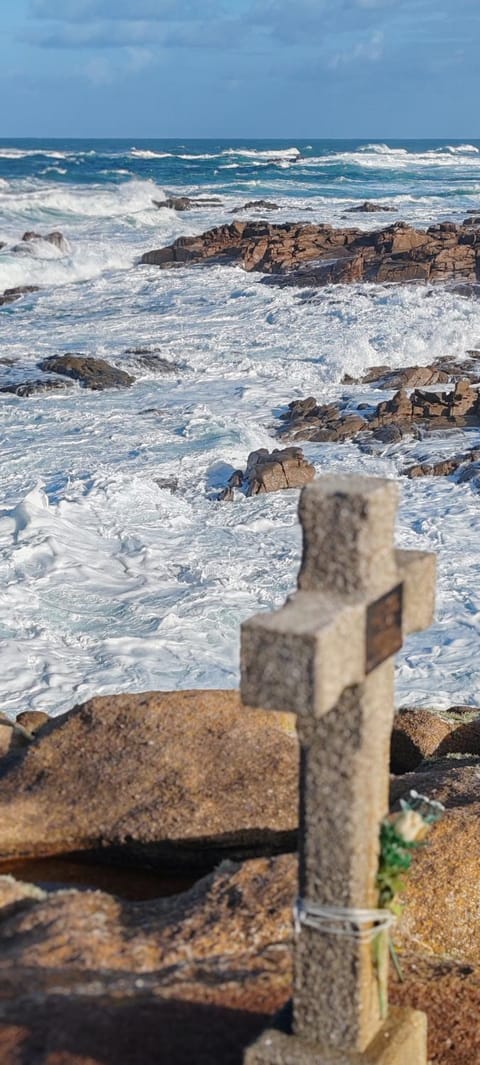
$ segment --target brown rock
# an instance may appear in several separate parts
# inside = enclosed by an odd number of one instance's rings
[[[212,691],[110,696],[93,699],[60,718],[51,719],[23,755],[4,771],[0,799],[0,858],[47,855],[109,847],[140,863],[204,864],[222,856],[281,850],[293,844],[297,824],[298,750],[290,716],[250,710],[240,705],[238,693]]]
[[[0,1059],[3,1065],[30,1062],[41,1065],[157,1065],[161,1061],[173,1065],[241,1065],[244,1049],[291,996],[292,901],[296,892],[296,860],[293,855],[244,863],[241,867],[225,862],[217,873],[198,883],[190,892],[173,899],[126,905],[103,893],[58,892],[50,895],[0,877]],[[475,1021],[480,1005],[480,972],[475,962],[425,955],[408,947],[401,952],[402,984],[391,972],[390,1003],[424,1008],[428,1016],[429,1060],[437,1065],[479,1065],[480,1031]]]
[[[35,735],[49,722],[50,718],[46,712],[40,711],[24,711],[17,714],[16,723],[20,725],[33,735]]]
[[[295,447],[291,447],[280,450],[274,449],[270,454],[266,448],[251,453],[248,457],[245,477],[247,488],[247,495],[251,496],[278,490],[300,487],[312,481],[315,476],[315,470],[312,464],[305,459],[302,449]]]
[[[450,734],[450,728],[448,723],[435,713],[421,708],[400,710],[395,716],[392,733],[391,748],[391,771],[396,774],[402,774],[417,768],[423,760],[435,754],[443,741]]]
[[[201,1065],[241,1065],[242,1050],[289,996],[291,985],[291,906],[295,891],[296,861],[291,855],[274,861],[262,859],[239,867],[227,862],[185,894],[172,899],[130,904],[99,892],[61,892],[50,894],[12,889],[11,878],[0,879],[0,1059],[3,1065],[18,1065],[20,1051],[24,1061],[32,1061],[30,1051],[34,1042],[36,1065],[59,1065],[60,1060],[71,1065],[158,1065],[159,1060],[172,1065],[186,1065],[193,1060]]]
[[[478,960],[480,945],[480,927],[477,919],[480,902],[480,880],[478,874],[480,859],[480,835],[478,831],[478,820],[480,813],[480,776],[478,759],[456,759],[449,757],[427,765],[394,781],[394,788],[398,795],[402,786],[406,795],[412,787],[420,793],[445,804],[447,808],[442,820],[429,832],[427,844],[416,852],[403,894],[404,910],[394,936],[397,942],[420,953],[432,953],[474,963]]]
[[[401,959],[403,983],[391,975],[389,991],[390,1002],[398,1006],[409,1006],[425,1012],[428,1018],[428,1061],[433,1065],[476,1065],[480,1060],[480,1026],[472,1018],[477,1018],[480,1005],[480,968],[473,963],[457,962],[450,959],[427,956],[412,952],[402,952]]]
[[[60,374],[78,381],[86,388],[93,390],[101,390],[112,387],[128,387],[134,383],[135,378],[127,373],[112,366],[104,360],[77,353],[69,353],[64,355],[48,357],[39,364],[41,370]]]
[[[365,233],[355,229],[335,229],[331,226],[295,223],[273,224],[260,221],[216,227],[198,236],[180,238],[169,247],[146,253],[140,262],[166,266],[207,261],[221,263],[239,262],[246,270],[259,270],[273,276],[268,279],[271,284],[308,286],[365,281],[381,283],[417,281],[460,280],[475,284],[480,274],[480,233],[471,226],[456,226],[446,222],[425,231],[417,230],[403,223],[397,223],[382,230]]]
[[[441,383],[448,383],[451,379],[449,373],[433,365],[418,367],[413,366],[394,370],[384,366],[371,368],[362,378],[362,383],[372,383],[375,387],[389,389],[413,388],[431,386]]]
[[[238,865],[227,860],[213,873],[199,881],[191,890],[169,898],[133,903],[99,891],[61,891],[48,893],[0,875],[0,970],[13,966],[98,971],[151,972],[227,955],[243,957],[252,952],[253,942],[258,957],[274,943],[283,943],[288,953],[292,919],[291,911],[296,889],[296,859],[292,854],[273,859],[259,859]],[[28,903],[12,913],[13,901]]]
[[[464,466],[468,467],[472,464],[480,461],[480,449],[474,448],[464,453],[458,454],[448,459],[443,459],[433,463],[421,463],[412,465],[404,470],[405,475],[411,479],[426,476],[448,476],[455,472]]]

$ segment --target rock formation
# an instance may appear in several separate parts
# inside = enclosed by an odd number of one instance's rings
[[[280,450],[276,449],[270,453],[265,447],[249,454],[245,472],[237,469],[230,478],[227,486],[219,495],[218,499],[231,501],[234,497],[234,488],[240,488],[248,497],[280,490],[301,487],[314,479],[315,471],[314,466],[305,459],[302,449],[298,447],[291,447]]]
[[[78,381],[86,388],[93,390],[101,390],[112,387],[128,387],[136,380],[129,374],[112,366],[104,360],[77,353],[68,353],[63,355],[48,357],[39,364],[39,368],[44,371],[56,373]]]
[[[440,392],[430,392],[417,388],[410,392],[401,387],[390,400],[383,401],[374,406],[363,402],[361,411],[352,412],[347,401],[343,404],[318,404],[314,397],[292,401],[282,417],[284,424],[279,431],[280,435],[297,440],[303,439],[320,442],[338,442],[357,437],[364,441],[373,438],[384,443],[393,443],[410,434],[418,435],[419,431],[468,425],[480,426],[480,395],[467,378],[456,381],[453,389]]]
[[[3,765],[0,801],[0,859],[57,854],[98,848],[118,850],[130,861],[146,861],[152,864],[195,865],[212,863],[225,855],[242,855],[286,849],[294,844],[297,823],[298,751],[291,716],[244,708],[236,692],[186,692],[97,697],[45,725],[25,752]]]
[[[0,306],[7,305],[19,299],[24,295],[35,292],[40,290],[39,286],[33,285],[27,285],[23,286],[18,286],[6,289],[0,297]]]
[[[442,281],[456,278],[475,283],[480,277],[480,227],[467,218],[462,225],[446,222],[434,225],[423,231],[400,222],[381,230],[366,232],[353,228],[336,229],[329,225],[287,223],[274,225],[267,222],[235,222],[212,229],[198,236],[181,237],[169,246],[143,254],[141,263],[168,267],[205,262],[239,264],[247,271],[258,271],[271,275],[268,283],[315,287],[333,283],[372,282]]]
[[[211,206],[222,206],[222,201],[218,198],[193,198],[186,196],[171,196],[162,201],[152,200],[152,203],[159,208],[167,208],[182,212],[196,207]]]

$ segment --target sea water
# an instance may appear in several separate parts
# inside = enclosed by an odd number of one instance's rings
[[[378,228],[397,219],[423,226],[439,220],[461,221],[469,210],[480,210],[480,143],[388,142],[41,141],[17,140],[0,144],[0,290],[19,285],[41,285],[41,290],[0,309],[0,376],[2,385],[39,376],[37,362],[48,355],[74,351],[107,359],[137,377],[132,389],[90,392],[75,385],[65,393],[0,397],[2,448],[0,512],[0,663],[2,710],[12,713],[31,708],[58,713],[96,693],[238,685],[239,623],[254,612],[278,606],[294,588],[301,547],[295,490],[222,504],[214,500],[217,491],[253,448],[278,446],[278,417],[290,400],[313,394],[321,403],[341,396],[343,373],[358,375],[371,366],[424,364],[444,354],[462,358],[468,349],[480,347],[480,303],[440,286],[333,286],[313,292],[264,286],[260,274],[247,274],[237,267],[182,268],[172,271],[138,265],[142,253],[240,216],[230,213],[248,200],[269,199],[280,205],[268,218]],[[437,706],[479,702],[480,558],[480,497],[473,486],[442,479],[408,480],[400,474],[409,461],[447,455],[480,443],[480,431],[468,429],[362,453],[354,443],[303,445],[317,471],[354,471],[399,478],[399,545],[436,551],[439,563],[437,619],[429,631],[410,638],[398,661],[398,704]],[[181,213],[153,204],[172,194],[219,198],[222,206],[206,205]],[[67,253],[42,240],[14,250],[25,230],[61,230],[68,242]],[[394,206],[396,214],[345,214],[365,198]],[[126,352],[144,347],[172,364],[166,374]]]

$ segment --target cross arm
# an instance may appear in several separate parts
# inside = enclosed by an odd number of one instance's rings
[[[243,624],[241,631],[241,693],[243,702],[247,705],[320,717],[335,705],[344,689],[363,680],[365,673],[365,600],[361,597],[344,602],[331,595],[298,592],[289,599],[284,607],[272,613],[260,613]]]
[[[431,553],[413,550],[395,550],[399,580],[403,585],[403,636],[428,628],[433,621],[435,605],[436,556]]]

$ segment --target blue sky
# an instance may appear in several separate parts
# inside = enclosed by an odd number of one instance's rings
[[[0,79],[3,83],[0,136],[223,137],[420,137],[479,138],[480,38],[480,0],[1,0]]]

